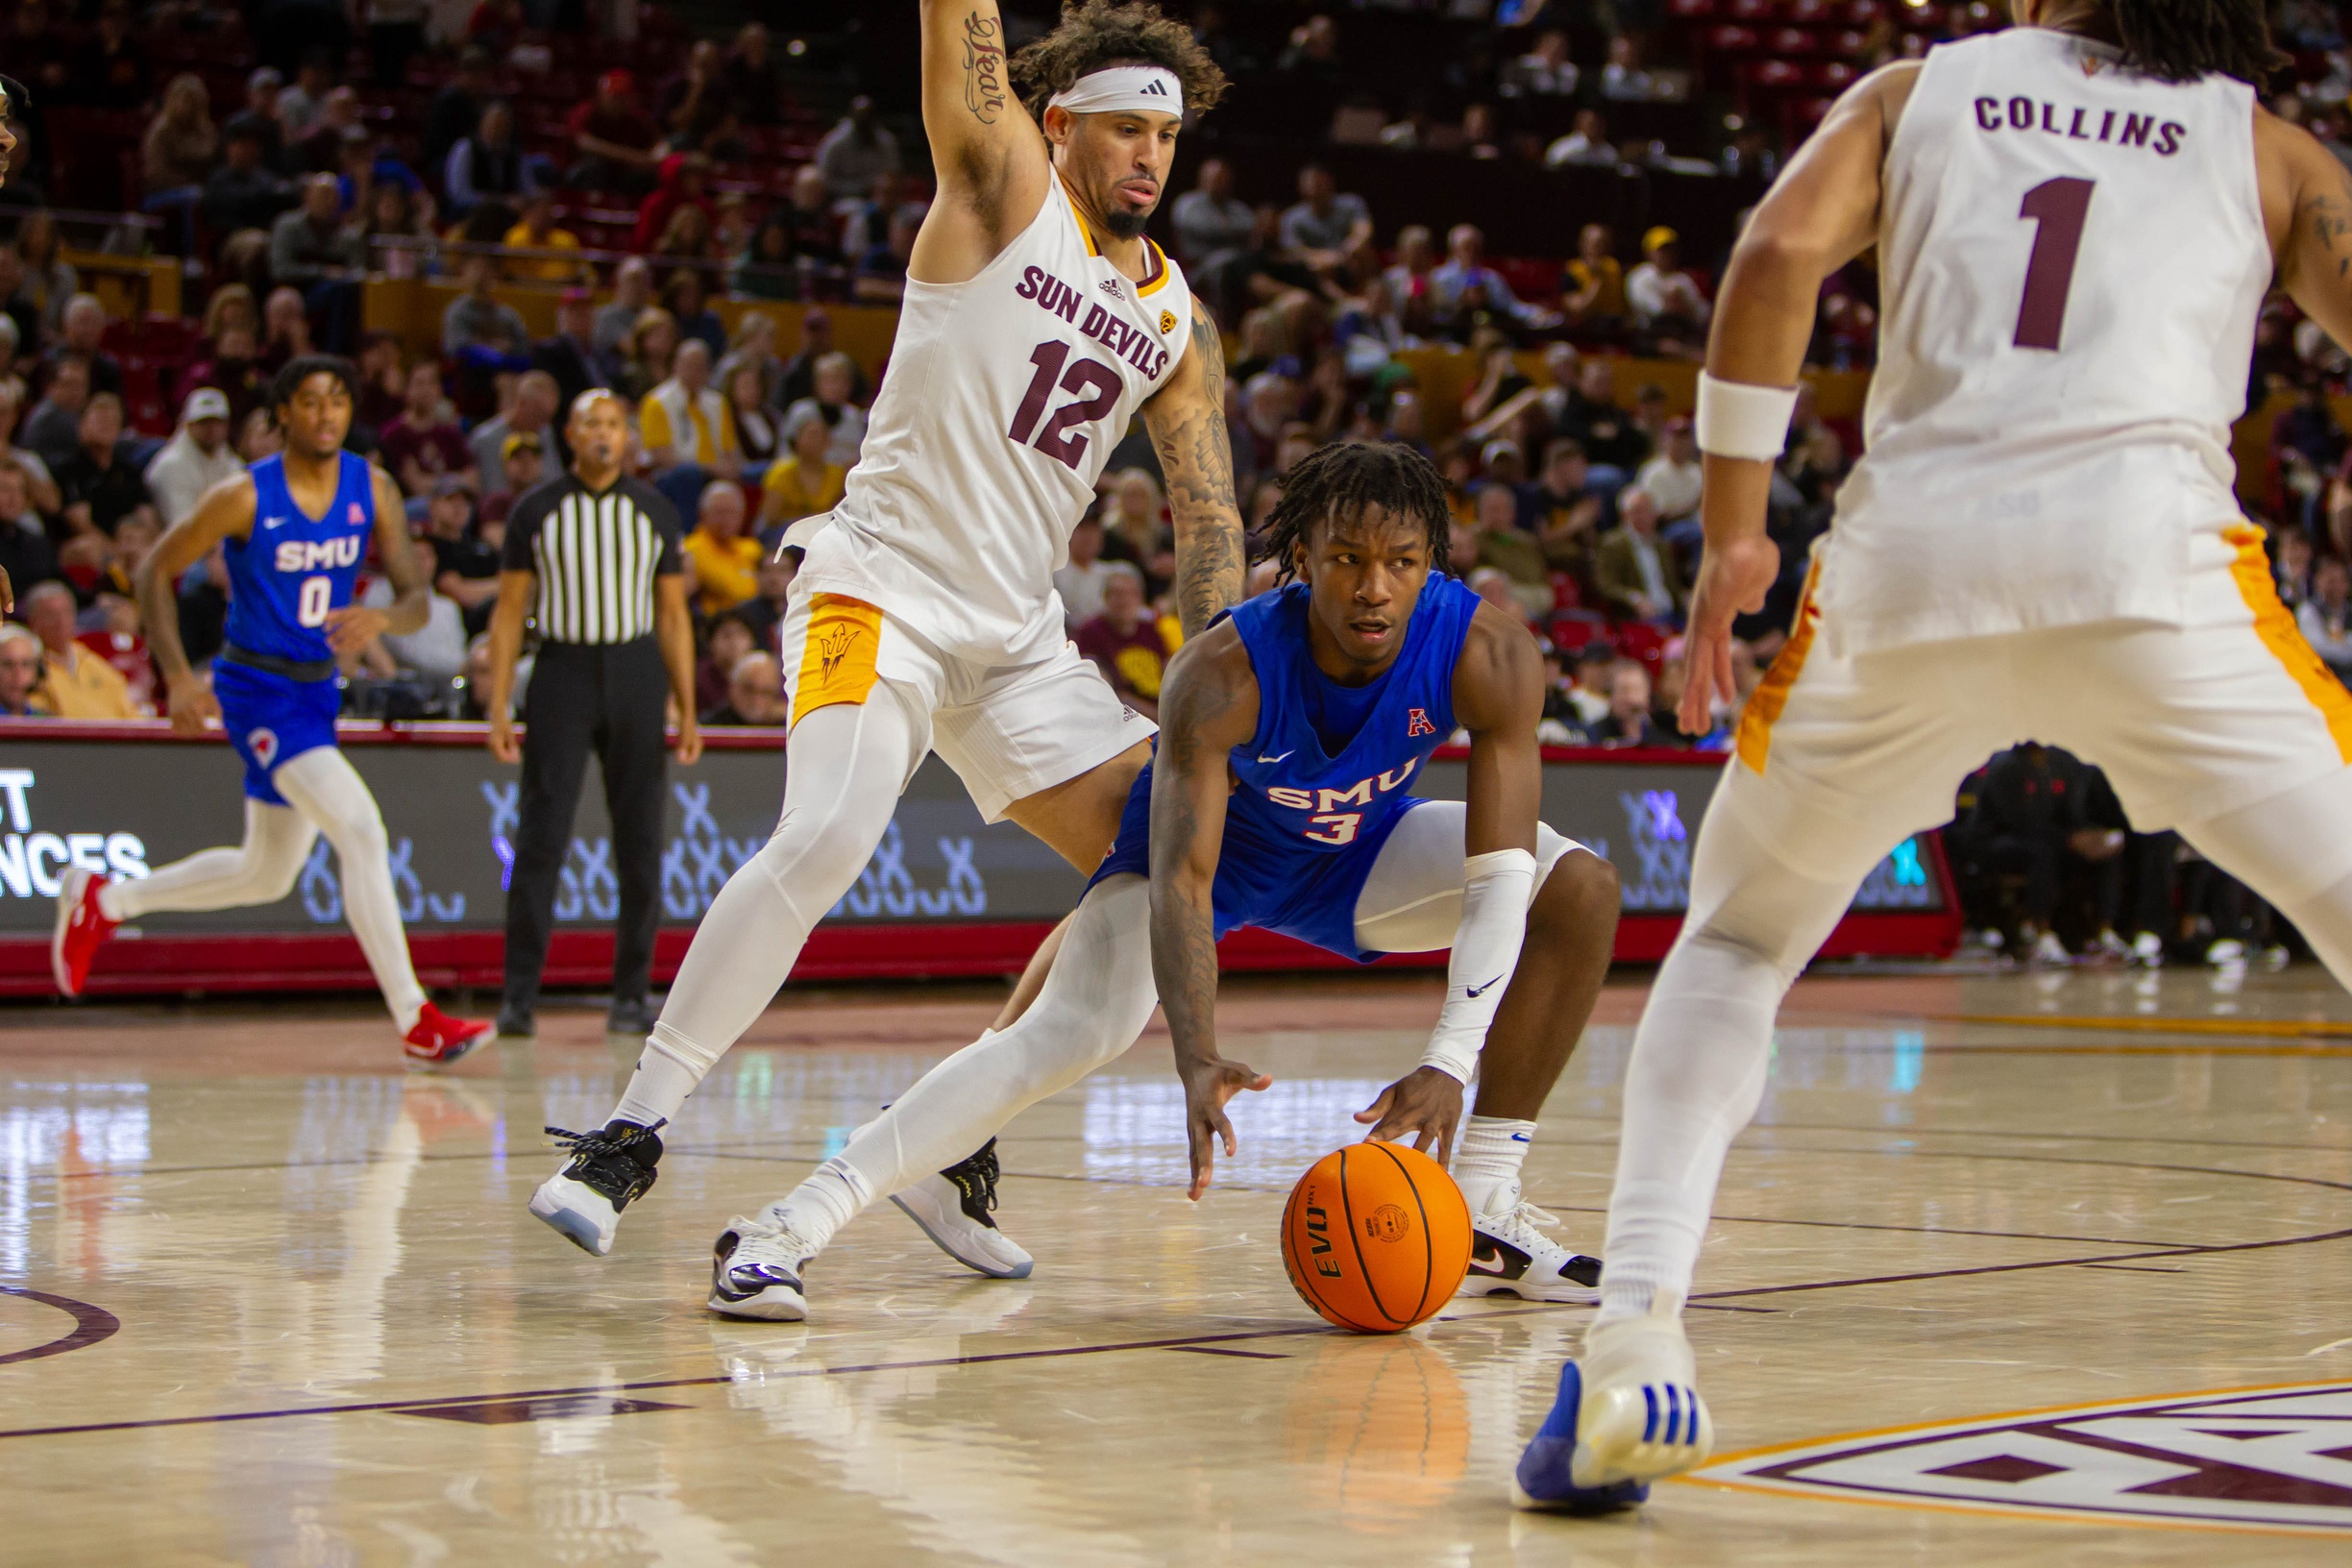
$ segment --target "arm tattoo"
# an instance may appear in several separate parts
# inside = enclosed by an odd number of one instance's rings
[[[997,21],[974,12],[964,20],[965,102],[968,111],[983,125],[992,125],[1007,104],[1005,56],[998,38],[1000,29]]]
[[[2311,232],[2323,254],[2322,264],[2333,261],[2333,276],[2340,281],[2352,272],[2352,173],[2343,177],[2345,191],[2341,193],[2320,193],[2306,200],[2305,207],[2310,218]]]
[[[1178,529],[1178,612],[1186,637],[1197,636],[1216,615],[1239,600],[1245,581],[1243,532],[1234,478],[1231,443],[1224,413],[1225,372],[1221,339],[1204,306],[1194,300],[1190,345],[1199,364],[1199,395],[1160,420],[1147,420],[1168,485],[1168,495]]]

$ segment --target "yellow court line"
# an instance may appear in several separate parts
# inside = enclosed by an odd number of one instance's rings
[[[2084,1030],[2109,1030],[2125,1033],[2163,1033],[2309,1039],[2352,1039],[2352,1021],[2322,1019],[2218,1018],[2160,1017],[2144,1016],[1993,1015],[1919,1015],[1931,1021]]]
[[[2165,1518],[2092,1508],[2066,1509],[2028,1505],[1978,1504],[1880,1496],[1853,1495],[1802,1483],[1764,1483],[1680,1474],[1667,1480],[1710,1488],[1787,1499],[1798,1498],[1833,1504],[1850,1504],[1990,1519],[2005,1518],[2022,1521],[2157,1530],[2219,1531],[2342,1540],[2346,1531],[2326,1527]]]

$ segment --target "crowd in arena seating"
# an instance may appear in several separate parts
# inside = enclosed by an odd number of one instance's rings
[[[355,655],[347,675],[355,714],[474,714],[504,520],[519,493],[564,466],[563,411],[588,386],[611,386],[632,406],[640,466],[688,519],[706,721],[780,725],[774,635],[794,569],[785,530],[840,500],[880,373],[840,350],[836,313],[898,302],[929,186],[905,70],[859,64],[845,38],[772,36],[753,7],[723,36],[693,39],[651,4],[281,0],[21,0],[0,5],[0,49],[37,95],[0,200],[0,561],[19,586],[22,626],[0,632],[0,711],[130,717],[159,699],[128,586],[145,551],[208,486],[274,447],[261,394],[277,366],[314,348],[352,355],[363,381],[353,440],[399,479],[436,593],[428,627]],[[1437,462],[1452,497],[1454,569],[1543,639],[1551,677],[1543,737],[1558,745],[1725,747],[1794,614],[1810,544],[1825,530],[1863,432],[1804,395],[1774,484],[1770,524],[1786,567],[1763,612],[1740,623],[1736,698],[1695,744],[1669,718],[1680,692],[1679,627],[1700,548],[1696,443],[1656,365],[1702,354],[1732,218],[1859,70],[2000,22],[1986,0],[1408,0],[1339,7],[1207,0],[1185,9],[1236,86],[1188,145],[1155,233],[1226,327],[1236,478],[1254,528],[1298,458],[1329,439],[1400,440]],[[2278,297],[2263,311],[2249,398],[2293,397],[2241,492],[2274,526],[2278,586],[2324,660],[2352,675],[2352,440],[2331,407],[2352,366]],[[2030,829],[2007,758],[1968,800],[1953,841],[1977,920],[2021,952],[2134,938],[2133,910],[2172,899],[2180,850],[2107,844],[2096,804]],[[1172,536],[1148,441],[1128,437],[1057,578],[1076,642],[1146,714],[1181,635],[1171,611]],[[2293,62],[2266,100],[2352,164],[2352,61],[2339,7],[2279,0],[2273,23]],[[1496,255],[1488,233],[1531,226],[1488,204],[1431,208],[1380,170],[1507,170],[1546,211],[1547,250]],[[66,257],[68,227],[91,249],[175,258],[193,319],[130,312]],[[1875,280],[1859,264],[1825,284],[1810,367],[1867,369],[1875,331]],[[453,287],[432,342],[366,325],[368,280],[426,279]],[[1645,198],[1605,210],[1565,194],[1594,177],[1707,185],[1700,222],[1661,221]],[[180,584],[184,636],[198,659],[218,647],[227,581],[217,554]],[[2189,935],[2253,943],[2259,920],[2200,871]],[[1009,0],[1013,43],[1043,27],[1050,6]],[[2074,811],[2102,788],[2042,757]],[[1431,355],[1468,364],[1468,376],[1430,376]]]

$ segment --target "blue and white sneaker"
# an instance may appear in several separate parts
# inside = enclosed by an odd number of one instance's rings
[[[1661,1292],[1649,1315],[1601,1324],[1587,1334],[1584,1357],[1564,1364],[1555,1407],[1529,1445],[1514,1475],[1511,1497],[1519,1508],[1595,1514],[1633,1507],[1647,1500],[1650,1482],[1703,1463],[1713,1447],[1712,1420],[1695,1386],[1695,1360],[1678,1320],[1679,1296]]]
[[[778,1225],[768,1220],[737,1217],[714,1243],[712,1292],[706,1304],[710,1311],[734,1317],[796,1322],[805,1320],[808,1309],[804,1282],[806,1265],[821,1250],[787,1225]]]

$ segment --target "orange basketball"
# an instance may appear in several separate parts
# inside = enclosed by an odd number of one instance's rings
[[[1365,1142],[1349,1145],[1323,1158],[1301,1178],[1285,1208],[1281,1247],[1291,1284],[1305,1301],[1329,1322],[1362,1333],[1394,1333],[1434,1316],[1467,1274],[1472,1231],[1466,1204],[1451,1176],[1431,1158],[1402,1143]]]

